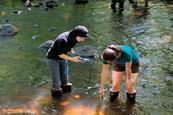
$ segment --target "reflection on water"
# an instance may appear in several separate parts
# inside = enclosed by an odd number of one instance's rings
[[[0,37],[0,44],[0,110],[1,113],[22,113],[43,114],[66,114],[81,114],[98,115],[131,114],[169,114],[173,112],[172,108],[173,102],[172,98],[173,96],[172,68],[173,49],[172,45],[173,39],[173,13],[172,4],[167,5],[166,3],[149,1],[150,8],[145,16],[135,16],[129,7],[128,2],[125,3],[126,8],[122,16],[117,15],[117,13],[113,13],[108,7],[110,6],[110,1],[101,0],[90,2],[85,5],[72,5],[72,1],[61,1],[58,7],[46,11],[41,7],[33,7],[31,11],[24,7],[20,0],[0,0],[0,19],[1,23],[9,23],[14,25],[19,28],[19,32],[15,36],[6,38]],[[89,45],[97,47],[98,55],[100,55],[103,49],[111,42],[115,42],[119,44],[127,44],[133,47],[141,55],[141,65],[137,88],[137,103],[134,105],[130,105],[125,102],[124,83],[122,83],[122,91],[119,102],[115,103],[108,103],[109,94],[105,92],[105,98],[102,102],[98,97],[99,86],[95,87],[100,81],[101,62],[99,57],[88,63],[78,64],[74,63],[70,63],[70,80],[73,84],[73,92],[70,94],[64,94],[61,100],[53,100],[50,96],[50,89],[51,79],[50,79],[46,63],[44,61],[45,53],[36,48],[43,42],[55,38],[58,34],[80,24],[88,26],[90,33],[90,39],[78,46]],[[11,13],[17,10],[23,12],[19,14]],[[110,77],[107,83],[111,82]],[[38,36],[35,38],[33,40],[33,36]],[[53,28],[52,32],[49,28]],[[93,88],[88,90],[88,87]],[[105,90],[108,91],[109,87]]]
[[[6,109],[0,110],[1,114],[5,114],[3,115],[8,114],[28,114],[35,115],[39,115],[37,111],[35,110],[30,109],[16,108],[8,108]]]

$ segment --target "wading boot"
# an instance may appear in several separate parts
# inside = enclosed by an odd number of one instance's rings
[[[65,85],[61,85],[62,91],[64,93],[66,93],[71,92],[72,88],[72,83],[68,83]]]
[[[62,95],[62,89],[57,89],[51,88],[51,92],[52,98],[56,99],[60,99]]]
[[[127,97],[127,101],[131,104],[135,104],[136,100],[135,102],[136,94],[137,93],[131,93],[133,94],[127,93],[126,92]]]
[[[119,92],[111,92],[110,90],[110,102],[113,102],[118,98]]]

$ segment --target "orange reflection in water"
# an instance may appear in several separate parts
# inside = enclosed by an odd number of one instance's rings
[[[76,99],[80,99],[81,98],[80,95],[76,95],[72,98]]]
[[[82,105],[78,105],[80,106],[69,107],[71,108],[66,108],[63,114],[64,115],[104,115],[104,113],[100,111],[100,112],[96,114],[95,108],[89,107]]]
[[[0,114],[4,114],[2,115],[9,114],[26,114],[39,115],[37,111],[38,110],[30,109],[16,108],[8,108],[0,110]]]
[[[39,115],[39,113],[37,109],[37,107],[38,109],[40,105],[45,105],[50,103],[51,99],[50,95],[49,97],[48,97],[40,95],[38,95],[35,99],[31,100],[26,106],[22,107],[18,107],[16,108],[12,107],[0,109],[0,115],[2,114],[4,115],[8,114],[12,115],[10,114],[14,115],[12,114],[18,115],[23,114],[21,115],[25,114],[34,115]]]
[[[70,101],[66,101],[63,103],[67,103],[67,102],[69,103],[65,105],[67,105],[64,110],[63,115],[104,115],[104,114],[101,110],[97,110],[97,105],[94,104],[97,104],[91,101],[91,103],[86,100],[85,101],[77,100],[72,100]],[[77,98],[77,99],[81,97],[79,95],[75,95],[74,97],[76,96]]]
[[[50,103],[52,99],[50,96],[45,97],[47,96],[39,96],[35,98],[32,102],[33,103],[37,106],[41,105],[45,105]]]
[[[60,103],[61,106],[65,106],[69,104],[69,101],[67,100],[64,101]]]
[[[78,94],[74,94],[76,95],[71,96],[71,98],[69,98],[66,100],[65,100],[60,103],[59,103],[62,107],[62,105],[64,106],[63,109],[63,114],[61,115],[104,115],[104,114],[101,108],[99,110],[97,106],[98,106],[98,102],[97,104],[95,100],[90,100],[83,98],[82,100],[82,96]]]

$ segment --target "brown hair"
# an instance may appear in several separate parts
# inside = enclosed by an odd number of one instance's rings
[[[117,59],[118,55],[118,53],[119,53],[117,49],[113,47],[108,47],[103,51],[102,58],[105,60],[112,61],[116,59]]]

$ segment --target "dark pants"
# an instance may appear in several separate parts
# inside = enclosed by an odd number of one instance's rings
[[[112,0],[111,7],[113,10],[116,10],[116,3],[119,3],[119,11],[123,11],[124,9],[124,0]],[[132,4],[132,7],[135,8],[137,7],[137,2],[133,0],[129,0],[130,4]]]
[[[119,71],[120,72],[125,71],[125,65],[123,64],[114,64],[112,65],[113,67],[114,72],[115,71]],[[136,64],[132,64],[132,68],[131,66],[132,73],[138,73],[139,69],[139,64],[140,66],[139,62],[134,63]]]

